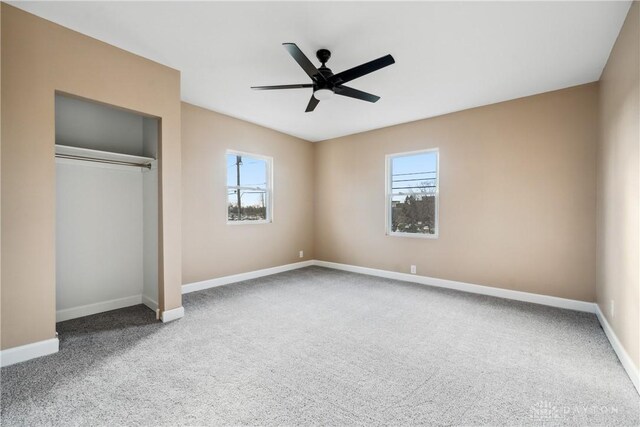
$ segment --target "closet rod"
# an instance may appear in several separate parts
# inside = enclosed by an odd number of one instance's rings
[[[92,162],[112,164],[118,165],[138,167],[146,168],[150,170],[152,168],[151,164],[138,163],[121,161],[113,160],[102,159],[89,157],[70,155],[64,154],[56,154],[55,157],[58,158],[77,160],[87,161]]]

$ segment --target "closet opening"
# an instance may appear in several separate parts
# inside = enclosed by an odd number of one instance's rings
[[[142,304],[157,313],[159,288],[158,205],[159,118],[145,115],[56,92],[55,99],[56,233],[56,322],[63,321],[111,310]]]

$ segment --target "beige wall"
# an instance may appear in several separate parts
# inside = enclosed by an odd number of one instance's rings
[[[314,221],[313,202],[313,144],[306,141],[188,104],[182,103],[183,211],[183,282],[188,283],[306,260],[313,259],[313,225]],[[224,152],[228,149],[269,156],[273,158],[274,191],[273,222],[269,224],[257,224],[227,225],[226,161]],[[300,259],[297,253],[304,250],[304,258]]]
[[[434,277],[587,301],[595,300],[595,177],[597,125],[597,83],[567,89],[322,142],[316,144],[316,259],[409,273],[410,264],[415,264],[419,275]],[[385,236],[385,155],[435,147],[440,149],[440,182],[439,239],[428,239]]]
[[[159,297],[161,308],[170,309],[181,306],[181,219],[180,194],[181,190],[180,105],[180,77],[178,72],[44,20],[2,3],[2,68],[1,72],[2,108],[1,150],[2,238],[2,349],[55,337],[55,234],[54,92],[60,91],[162,118],[161,165],[162,192],[160,238],[165,245],[160,257],[164,259],[160,275],[164,280]]]
[[[640,142],[640,58],[640,4],[634,1],[602,75],[600,85],[600,110],[601,132],[598,156],[597,227],[597,301],[602,311],[636,366],[640,368],[640,250],[640,191],[639,186]],[[611,300],[615,305],[614,312],[611,311]]]

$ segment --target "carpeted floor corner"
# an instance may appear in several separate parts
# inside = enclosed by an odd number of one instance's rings
[[[1,369],[2,402],[1,425],[374,425],[597,425],[640,426],[640,399],[593,315],[315,267],[308,268],[184,295],[185,318],[168,324],[157,323],[151,310],[138,306],[59,323],[60,353]]]

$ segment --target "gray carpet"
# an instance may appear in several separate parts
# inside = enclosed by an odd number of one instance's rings
[[[640,425],[640,400],[593,315],[313,267],[185,295],[186,318],[164,325],[155,321],[153,313],[143,305],[59,323],[60,353],[2,369],[2,425],[413,425]]]

